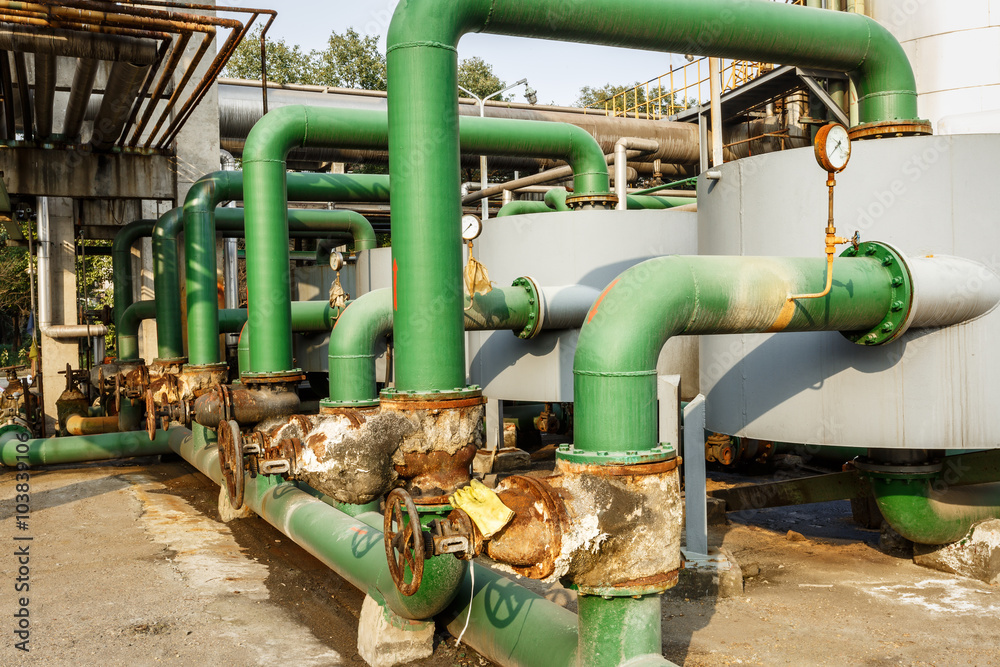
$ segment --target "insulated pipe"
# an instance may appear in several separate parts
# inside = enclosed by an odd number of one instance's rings
[[[52,284],[53,272],[51,268],[51,236],[48,201],[48,197],[38,197],[38,237],[37,260],[38,290],[38,328],[41,333],[54,339],[71,338],[80,338],[107,335],[108,328],[104,324],[92,325],[52,325]]]
[[[35,72],[34,88],[36,123],[39,140],[45,140],[52,134],[53,120],[53,111],[54,95],[56,86],[57,60],[55,56],[50,54],[36,54],[34,58]]]
[[[562,0],[471,0],[458,4],[448,0],[410,0],[396,6],[387,34],[388,109],[391,129],[389,146],[394,206],[392,211],[394,279],[398,301],[395,325],[402,331],[396,346],[397,388],[404,390],[448,390],[464,385],[461,276],[460,201],[454,185],[461,182],[458,159],[457,44],[463,33],[480,32],[587,42],[596,44],[770,62],[851,72],[857,78],[862,122],[916,119],[916,93],[913,73],[899,43],[879,23],[858,15],[816,11],[781,4],[735,0],[590,0],[568,12]],[[433,300],[441,311],[433,327],[423,326],[425,305]],[[434,136],[433,151],[426,144],[426,136]]]
[[[329,360],[329,402],[341,404],[372,404],[377,402],[375,362],[375,347],[379,339],[394,331],[392,293],[390,289],[378,289],[370,292],[351,302],[340,316],[331,334],[328,348]],[[494,288],[487,294],[478,294],[473,300],[465,296],[464,331],[509,329],[515,332],[524,332],[530,326],[533,331],[567,329],[579,327],[598,294],[597,290],[579,285],[538,288],[531,292],[521,284],[508,287]]]
[[[95,150],[107,150],[114,146],[122,134],[129,117],[133,103],[150,69],[150,65],[119,61],[113,64],[109,75],[102,102],[94,121],[92,135],[89,143]]]
[[[133,357],[122,356],[123,345],[122,341],[121,320],[126,310],[133,302],[132,246],[139,238],[151,236],[157,220],[136,220],[125,225],[118,231],[112,244],[113,314],[118,342],[117,348],[120,359],[133,359],[138,358],[137,341]]]
[[[1000,482],[967,486],[952,487],[938,479],[889,479],[873,473],[870,477],[871,487],[882,515],[892,528],[905,538],[920,544],[936,545],[952,543],[966,537],[974,524],[983,520],[1000,517]]]
[[[96,78],[99,63],[98,59],[81,57],[77,61],[66,107],[63,126],[62,135],[66,141],[73,142],[78,140],[83,120]]]
[[[255,343],[251,350],[251,367],[254,372],[278,373],[292,370],[291,336],[288,306],[291,300],[287,282],[288,248],[280,240],[288,237],[286,225],[282,224],[288,196],[282,187],[286,172],[285,159],[292,148],[308,146],[332,146],[350,148],[382,147],[389,140],[387,115],[375,112],[290,106],[277,109],[260,120],[249,135],[242,160],[251,195],[244,200],[247,211],[247,260],[254,270],[248,273],[248,291],[267,306],[259,309],[251,303],[250,326]],[[581,194],[608,195],[609,185],[603,153],[592,136],[575,127],[523,121],[469,118],[462,121],[461,144],[471,152],[494,155],[551,154],[570,160],[580,179],[578,190]],[[400,389],[458,387],[464,385],[464,368],[448,350],[465,346],[457,307],[453,317],[438,322],[434,329],[441,332],[441,339],[425,349],[419,364],[399,367],[397,385]],[[440,248],[459,248],[460,234],[444,235],[429,221],[425,234],[403,240],[401,251],[394,247],[394,272],[399,270],[400,251],[409,270],[410,263],[426,265],[430,271],[442,270],[460,280],[460,253],[445,252],[442,264]],[[414,282],[393,282],[404,311]],[[461,306],[461,293],[446,290],[434,296],[446,303],[455,300]],[[417,324],[405,321],[400,341],[407,347],[411,337],[405,332]],[[409,172],[408,161],[419,157],[408,155],[394,169]],[[436,181],[437,174],[427,173],[420,177]],[[434,151],[436,147],[420,146],[418,152]],[[436,210],[430,218],[441,215]]]
[[[618,202],[616,206],[617,210],[627,210],[627,186],[628,182],[627,171],[627,154],[628,148],[645,152],[653,152],[659,149],[657,142],[633,137],[623,137],[615,143],[614,153],[615,187]]]
[[[119,419],[117,415],[100,417],[85,417],[81,415],[75,414],[67,418],[66,429],[67,433],[73,436],[90,435],[110,433],[115,433],[119,431]]]
[[[157,60],[157,46],[155,41],[136,37],[95,33],[78,30],[62,30],[49,27],[37,27],[5,23],[4,28],[0,33],[0,50],[17,51],[55,56],[74,57],[110,61],[121,61],[126,60],[139,64],[151,64]]]
[[[30,466],[49,465],[116,459],[139,456],[151,456],[169,453],[168,432],[159,430],[151,442],[145,431],[141,431],[35,439],[24,442],[13,440],[0,444],[0,461],[4,466],[15,467],[22,462]]]

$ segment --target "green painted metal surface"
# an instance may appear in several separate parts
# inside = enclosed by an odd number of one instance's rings
[[[661,610],[660,597],[656,595],[606,598],[590,595],[580,595],[577,600],[579,623],[579,664],[591,667],[617,667],[638,656],[648,656],[661,664],[672,664],[661,657]]]
[[[155,318],[156,314],[156,302],[152,300],[141,300],[131,304],[125,309],[117,323],[116,333],[118,340],[118,359],[122,361],[133,361],[139,359],[138,340],[138,331],[142,320]]]
[[[151,236],[156,220],[136,220],[123,226],[116,235],[112,245],[113,314],[115,324],[119,359],[134,359],[135,357],[123,356],[120,326],[126,310],[133,302],[132,246],[139,238]],[[131,353],[127,349],[124,354]]]
[[[943,479],[919,480],[889,479],[872,474],[871,484],[878,506],[884,518],[900,535],[916,543],[933,545],[950,543],[960,540],[968,534],[973,524],[986,519],[1000,517],[1000,483],[982,484],[969,486],[951,487]]]
[[[154,275],[154,291],[156,299],[156,319],[158,356],[162,359],[178,359],[184,357],[184,339],[182,326],[178,239],[183,229],[183,208],[177,207],[160,216],[153,230],[152,250]]]
[[[158,431],[155,439],[151,441],[143,430],[127,432],[80,436],[71,436],[30,440],[24,443],[14,440],[7,441],[0,445],[0,460],[4,465],[14,467],[19,463],[18,455],[24,453],[18,451],[18,445],[27,446],[27,465],[34,466],[116,459],[139,456],[149,456],[169,453],[167,431]]]
[[[649,260],[624,271],[595,302],[580,333],[574,361],[575,451],[610,452],[627,458],[628,450],[651,450],[658,444],[656,418],[656,362],[663,344],[673,335],[782,331],[851,331],[865,329],[880,321],[890,307],[891,277],[879,261],[872,258],[835,259],[833,289],[825,298],[788,301],[787,295],[821,291],[825,283],[826,264],[823,258],[684,257],[672,256]]]

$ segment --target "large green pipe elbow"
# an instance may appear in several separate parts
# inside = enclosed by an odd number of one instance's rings
[[[895,531],[907,539],[920,544],[935,545],[952,543],[966,537],[974,524],[983,520],[1000,517],[1000,483],[996,483],[951,487],[942,480],[912,479],[889,479],[873,475],[870,479],[873,493],[883,517]]]
[[[591,308],[580,334],[574,360],[575,451],[615,453],[652,450],[657,444],[656,405],[656,362],[662,346],[673,335],[794,331],[864,331],[877,325],[890,310],[892,297],[892,274],[874,257],[844,258],[834,260],[833,288],[825,298],[788,300],[788,295],[821,292],[825,284],[826,264],[823,258],[689,257],[671,256],[648,260],[627,270],[610,284]]]
[[[136,220],[123,226],[116,235],[112,245],[113,311],[118,339],[118,354],[120,359],[125,359],[130,357],[122,357],[122,344],[119,331],[120,321],[126,310],[133,303],[133,283],[131,257],[133,244],[140,238],[151,236],[156,220]]]
[[[133,361],[139,359],[138,340],[138,330],[142,320],[154,318],[156,314],[156,302],[151,300],[140,300],[127,307],[117,325],[117,332],[119,349],[117,358],[122,361]]]

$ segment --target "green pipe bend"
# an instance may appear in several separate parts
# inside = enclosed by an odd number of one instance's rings
[[[122,314],[117,326],[118,346],[119,344],[118,359],[122,361],[133,361],[139,359],[138,340],[138,330],[142,320],[155,318],[156,314],[156,302],[152,300],[140,300],[128,306]]]
[[[132,255],[132,246],[139,238],[151,236],[157,221],[142,219],[125,224],[117,233],[112,244],[113,312],[118,340],[118,353],[120,359],[131,359],[121,356],[121,341],[119,332],[120,322],[126,310],[133,302],[133,283],[131,259]]]
[[[967,486],[950,487],[943,480],[911,479],[889,479],[873,475],[871,479],[871,487],[883,517],[895,531],[907,539],[919,544],[936,545],[953,543],[967,536],[975,523],[983,520],[1000,517],[1000,482]]]

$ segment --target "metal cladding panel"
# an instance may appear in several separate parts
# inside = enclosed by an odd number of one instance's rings
[[[1000,385],[995,381],[1000,371],[1000,309],[971,322],[943,329],[912,330],[892,344],[876,347],[858,346],[834,332],[701,336],[701,387],[707,398],[707,427],[723,433],[793,443],[889,448],[1000,448]],[[850,164],[836,179],[835,213],[838,235],[847,237],[859,230],[863,239],[890,243],[911,257],[942,253],[976,260],[996,272],[1000,267],[1000,195],[991,171],[1000,145],[1000,135],[964,135],[855,142]],[[822,257],[827,202],[824,171],[816,164],[810,148],[749,158],[722,166],[722,180],[699,183],[699,249],[702,254],[724,254]],[[978,288],[973,280],[965,288],[971,293]]]
[[[329,289],[335,277],[335,273],[328,264],[297,266],[292,269],[293,285],[293,299],[299,301],[324,301],[329,299]],[[293,336],[293,354],[298,366],[307,372],[328,372],[328,346],[330,333],[322,333],[300,334]],[[357,298],[356,287],[360,273],[357,264],[347,266],[341,270],[341,285],[352,299]]]
[[[644,210],[640,211],[579,211],[512,216],[486,220],[484,232],[475,242],[474,254],[486,267],[494,285],[510,285],[517,277],[531,276],[539,286],[582,284],[601,290],[626,269],[642,261],[666,254],[696,254],[697,213],[684,211]],[[467,333],[467,351],[471,382],[481,385],[486,396],[497,399],[539,401],[573,401],[573,362],[578,330],[543,332],[532,340],[522,340],[509,331]],[[697,395],[697,339],[689,337],[668,342],[661,354],[658,366],[660,373],[682,375],[684,397]]]

